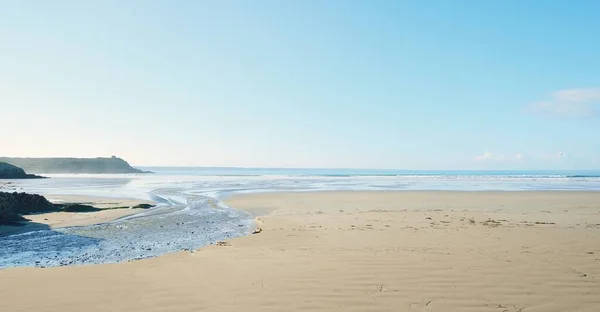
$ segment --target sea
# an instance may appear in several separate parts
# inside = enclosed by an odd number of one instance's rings
[[[55,229],[46,229],[0,237],[0,269],[19,266],[44,267],[97,264],[139,260],[181,250],[193,252],[199,248],[223,240],[250,234],[254,227],[253,216],[247,212],[235,209],[224,204],[223,199],[236,194],[267,192],[289,192],[371,190],[386,191],[390,190],[505,191],[600,191],[600,170],[576,171],[420,171],[398,170],[334,169],[227,168],[185,167],[140,167],[154,173],[140,174],[94,175],[90,174],[66,175],[46,175],[50,179],[28,180],[15,180],[1,191],[15,191],[41,194],[52,200],[52,195],[80,195],[119,198],[131,198],[155,201],[157,206],[137,214],[103,224]]]

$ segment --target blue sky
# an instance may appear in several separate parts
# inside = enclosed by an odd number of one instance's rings
[[[170,1],[0,1],[0,156],[69,156],[88,157],[118,155],[137,165],[174,165],[428,169],[600,169],[600,49],[599,1]]]

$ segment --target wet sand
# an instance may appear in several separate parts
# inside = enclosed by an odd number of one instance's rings
[[[49,268],[15,268],[0,271],[0,311],[302,311],[600,311],[600,192],[321,192],[302,193],[253,194],[234,197],[226,201],[231,206],[264,215],[259,217],[260,233],[235,239],[194,252],[180,252],[152,259],[115,264]]]
[[[49,225],[52,228],[72,226],[79,226],[103,223],[111,221],[126,216],[138,213],[145,210],[140,208],[133,209],[134,206],[141,204],[155,204],[151,202],[137,199],[110,198],[94,197],[90,196],[68,195],[47,195],[48,199],[54,203],[59,203],[63,202],[84,204],[105,210],[94,212],[78,213],[64,212],[50,213],[31,215],[25,216],[33,222]]]

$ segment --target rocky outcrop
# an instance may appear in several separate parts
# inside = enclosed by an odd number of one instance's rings
[[[77,203],[70,203],[54,204],[50,202],[43,196],[35,194],[12,192],[0,192],[0,225],[15,225],[28,220],[21,216],[35,213],[56,212],[60,211],[65,212],[89,212],[100,211],[101,209],[88,205]]]
[[[76,203],[66,203],[59,207],[60,211],[67,212],[90,212],[101,211],[101,209],[88,205]]]
[[[9,225],[27,220],[22,217],[22,215],[43,212],[56,211],[61,208],[51,203],[44,197],[40,195],[14,192],[15,193],[0,192],[0,225]]]
[[[120,158],[114,156],[109,158],[5,158],[0,157],[0,162],[4,162],[22,168],[27,172],[32,173],[63,174],[118,174],[141,173],[149,173],[132,167],[126,161]]]
[[[27,174],[23,169],[13,165],[4,162],[0,162],[0,179],[29,179],[42,178],[44,177],[34,175],[32,174]]]

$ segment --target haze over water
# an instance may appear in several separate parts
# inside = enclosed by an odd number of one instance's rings
[[[144,199],[151,199],[150,192],[157,189],[182,188],[192,190],[196,193],[212,196],[238,192],[294,190],[459,190],[467,191],[498,190],[600,190],[600,171],[560,171],[556,170],[540,171],[418,171],[396,170],[340,169],[296,169],[274,168],[212,168],[190,167],[143,167],[144,170],[152,170],[155,174],[125,175],[50,175],[53,179],[22,182],[18,185],[26,190],[46,194],[73,194],[128,197]]]

